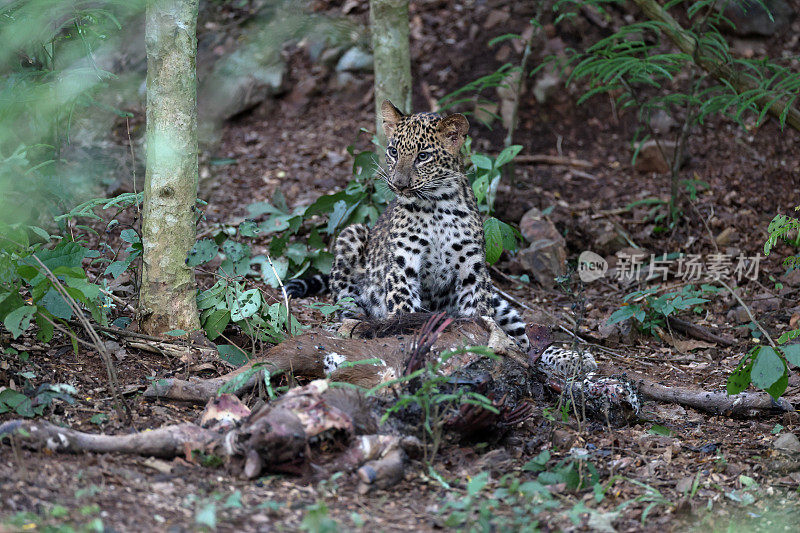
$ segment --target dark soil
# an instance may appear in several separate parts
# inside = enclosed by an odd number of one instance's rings
[[[573,521],[567,513],[577,501],[604,513],[615,530],[796,530],[800,468],[772,447],[778,433],[800,432],[800,423],[795,413],[747,420],[713,416],[681,406],[647,402],[640,424],[614,430],[597,423],[556,422],[543,411],[491,446],[449,442],[433,466],[453,487],[447,490],[416,462],[398,487],[359,496],[353,475],[322,481],[271,475],[252,483],[179,459],[168,461],[103,454],[61,456],[0,447],[0,531],[16,531],[27,523],[86,525],[98,517],[109,531],[197,530],[197,518],[214,503],[218,530],[296,530],[314,505],[323,505],[342,528],[389,531],[431,530],[445,527],[444,501],[464,495],[468,478],[490,470],[492,488],[505,473],[533,478],[519,468],[544,449],[554,449],[554,458],[566,458],[571,448],[586,448],[604,483],[610,481],[604,500],[596,504],[591,490],[571,491],[563,486],[550,487],[564,506],[532,518],[542,530],[603,530],[584,513]],[[634,170],[630,142],[638,125],[633,110],[619,111],[608,96],[599,96],[578,107],[582,85],[559,91],[544,104],[537,103],[528,83],[520,105],[520,126],[515,136],[524,154],[560,155],[592,162],[582,173],[564,165],[518,164],[500,188],[497,217],[516,224],[532,206],[544,210],[565,238],[571,265],[584,249],[612,257],[616,251],[597,247],[603,225],[624,230],[629,240],[649,254],[680,253],[756,256],[762,252],[769,222],[778,212],[790,213],[800,197],[800,133],[770,121],[744,130],[728,119],[715,118],[690,131],[687,162],[680,170],[681,178],[707,181],[694,200],[681,194],[682,215],[676,227],[662,231],[649,213],[650,205],[620,210],[636,200],[669,197],[669,176]],[[374,128],[371,75],[359,75],[346,88],[334,89],[334,74],[311,63],[302,45],[286,49],[291,64],[289,85],[312,84],[305,96],[290,92],[226,123],[221,146],[203,159],[235,158],[235,163],[203,168],[216,176],[200,231],[242,221],[249,203],[269,199],[280,189],[291,207],[310,203],[319,195],[338,190],[350,180],[352,160],[346,146],[368,149],[370,138],[358,130]],[[575,276],[562,288],[546,288],[509,277],[523,273],[517,260],[507,257],[497,265],[496,284],[524,305],[525,321],[570,327],[603,347],[594,351],[600,363],[645,374],[663,384],[720,390],[739,361],[756,343],[737,302],[723,289],[698,313],[682,317],[738,340],[732,347],[703,344],[684,338],[673,344],[640,333],[604,335],[600,328],[625,295],[639,287],[612,279],[581,285]],[[172,376],[212,377],[228,371],[219,361],[179,361],[139,350],[125,353],[115,361],[134,414],[132,427],[121,425],[108,398],[106,371],[97,353],[81,347],[75,355],[67,338],[59,335],[47,346],[28,336],[12,342],[4,332],[2,342],[31,355],[26,361],[4,354],[0,360],[0,383],[23,387],[22,372],[33,372],[32,383],[68,383],[80,391],[73,406],[58,401],[45,415],[48,420],[84,430],[119,434],[197,419],[199,406],[144,400],[140,394],[150,379]],[[518,49],[486,46],[491,37],[524,30],[534,8],[497,0],[481,2],[417,2],[412,7],[412,58],[418,109],[507,62],[520,60]],[[758,279],[738,282],[738,293],[773,337],[795,327],[800,316],[800,275],[785,275],[781,260],[792,251],[783,244],[761,261]],[[584,46],[610,31],[585,20],[576,29],[547,27],[533,54],[533,65],[552,50]],[[787,34],[762,41],[740,41],[739,45],[766,49],[772,57],[800,54],[799,40],[787,37],[800,31],[796,20]],[[497,121],[491,130],[471,118],[475,146],[488,153],[499,153],[506,130]],[[349,15],[367,22],[367,2],[317,2],[317,8],[338,11],[348,4]],[[794,403],[800,398],[798,375],[791,371],[786,397]],[[295,304],[301,323],[318,324],[322,316]],[[198,272],[200,285],[214,283],[210,275]],[[714,241],[724,230],[734,237],[718,244]],[[56,504],[66,507],[66,517],[52,511]],[[102,423],[89,421],[96,414],[107,415]],[[681,288],[680,278],[661,284]]]

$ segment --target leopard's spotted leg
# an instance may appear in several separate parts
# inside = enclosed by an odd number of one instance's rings
[[[529,341],[525,329],[525,325],[516,309],[510,306],[507,301],[496,294],[492,295],[493,318],[498,325],[526,351],[530,346]]]
[[[390,268],[386,281],[387,291],[385,297],[387,316],[420,311],[422,307],[420,292],[420,285],[421,251],[413,246],[400,240],[390,244],[390,249],[394,250],[393,259],[395,268]]]
[[[366,247],[369,234],[369,230],[365,225],[356,224],[347,227],[341,232],[334,244],[334,258],[330,276],[330,284],[333,301],[338,302],[347,297],[351,297],[362,310],[369,310],[368,296],[365,290],[365,271]],[[346,310],[340,313],[344,316],[356,316],[356,310]]]
[[[492,316],[491,301],[491,284],[485,263],[483,247],[481,242],[476,241],[464,245],[458,244],[453,247],[456,263],[458,267],[456,290],[457,295],[455,312],[460,316],[470,317],[475,316]]]

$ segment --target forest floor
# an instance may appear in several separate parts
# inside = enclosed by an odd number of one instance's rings
[[[0,447],[0,532],[69,523],[80,529],[101,524],[116,531],[189,531],[214,521],[219,531],[326,530],[426,531],[447,528],[454,503],[469,498],[469,480],[489,472],[487,487],[471,505],[476,517],[481,506],[513,530],[537,524],[543,530],[791,531],[800,516],[800,474],[795,462],[773,448],[778,436],[800,432],[797,414],[742,418],[717,416],[673,404],[647,402],[639,422],[620,429],[553,416],[544,409],[505,436],[490,443],[448,442],[432,466],[451,486],[436,481],[421,463],[412,464],[404,480],[391,489],[360,495],[352,474],[320,482],[278,474],[248,481],[177,459],[170,461],[108,454],[58,455]],[[769,222],[778,213],[790,213],[800,197],[800,133],[770,121],[743,130],[730,120],[717,118],[692,129],[681,176],[706,182],[694,198],[681,194],[681,218],[675,227],[661,232],[647,204],[625,209],[632,201],[669,198],[669,177],[633,168],[630,144],[637,124],[632,111],[619,112],[608,97],[599,96],[578,107],[581,86],[554,93],[545,104],[538,104],[529,88],[522,96],[516,141],[524,154],[549,154],[590,161],[581,173],[560,165],[520,163],[500,187],[496,216],[514,224],[532,207],[543,209],[565,238],[570,264],[586,249],[607,257],[633,245],[649,254],[692,253],[707,259],[713,254],[762,256],[757,279],[728,280],[772,337],[795,327],[800,317],[800,275],[786,274],[781,262],[792,250],[781,244],[766,258],[762,253]],[[200,229],[241,222],[250,203],[269,199],[280,189],[291,207],[312,203],[316,196],[341,189],[352,176],[348,145],[369,149],[369,136],[358,131],[373,128],[372,75],[361,75],[338,89],[332,72],[310,62],[302,46],[288,49],[290,86],[302,87],[226,123],[221,147],[203,157],[229,163],[206,167],[217,175]],[[601,363],[641,373],[662,384],[724,391],[727,377],[758,340],[738,301],[725,290],[711,295],[699,314],[685,313],[680,316],[737,341],[728,348],[675,335],[671,343],[636,331],[610,334],[602,326],[630,292],[660,283],[629,284],[611,277],[582,285],[575,281],[549,288],[517,278],[523,272],[516,259],[502,258],[494,282],[518,301],[526,321],[568,327],[601,347],[594,354]],[[458,10],[446,2],[416,3],[411,16],[416,104],[423,110],[429,95],[437,99],[517,55],[485,44],[498,34],[523,30],[531,13],[493,1]],[[74,404],[57,403],[46,418],[85,431],[127,432],[110,409],[104,366],[95,352],[82,348],[75,354],[68,339],[58,336],[46,346],[28,336],[10,344],[30,358],[2,357],[0,377],[32,372],[36,383],[69,383],[81,391]],[[574,448],[585,448],[606,493],[551,484],[551,506],[501,498],[493,491],[537,476],[521,468],[544,450],[552,450],[551,468]],[[130,352],[115,360],[123,387],[137,393],[152,378],[194,375],[210,378],[225,369],[209,363],[200,368],[146,352]],[[196,419],[202,406],[147,400],[135,393],[130,398],[136,431]],[[583,46],[604,31],[585,20],[583,29],[546,30],[548,49]],[[780,40],[736,40],[740,48],[799,55],[797,22]],[[498,153],[506,131],[497,123],[492,131],[472,120],[471,135],[482,152]],[[325,317],[302,304],[325,299],[322,295],[293,305],[302,324],[319,325]],[[800,379],[791,370],[786,399],[800,401]],[[604,234],[624,236],[625,244],[613,249],[597,240]],[[674,276],[659,285],[680,290],[688,281]],[[365,2],[356,2],[350,16],[366,18]],[[198,281],[205,287],[214,281],[200,271]],[[255,284],[277,299],[276,290]],[[252,247],[266,249],[266,238]]]

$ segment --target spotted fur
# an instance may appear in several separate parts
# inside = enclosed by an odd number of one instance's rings
[[[387,136],[386,169],[382,171],[388,186],[397,195],[371,229],[361,224],[346,227],[336,240],[330,284],[335,300],[351,297],[368,316],[378,318],[419,311],[445,311],[455,316],[492,316],[501,327],[524,348],[529,347],[524,325],[518,313],[494,292],[485,262],[483,228],[475,197],[463,171],[459,153],[469,127],[465,116],[457,114],[444,118],[432,113],[404,115],[386,100],[382,107],[384,129]]]

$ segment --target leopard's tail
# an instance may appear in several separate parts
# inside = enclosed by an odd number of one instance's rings
[[[329,290],[329,275],[317,274],[310,277],[290,280],[284,284],[288,296],[295,298],[300,298],[324,293]]]

